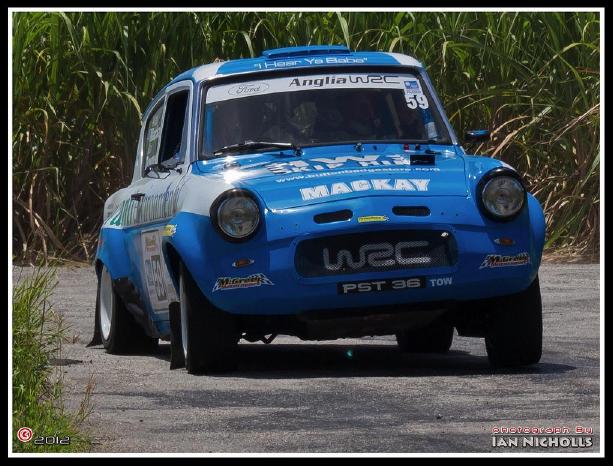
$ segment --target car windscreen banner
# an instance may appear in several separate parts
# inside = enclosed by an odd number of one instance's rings
[[[324,89],[393,89],[402,90],[408,95],[423,94],[420,81],[415,75],[406,74],[349,73],[341,74],[328,74],[286,77],[264,80],[258,80],[213,86],[207,91],[206,102],[213,103],[257,95]]]

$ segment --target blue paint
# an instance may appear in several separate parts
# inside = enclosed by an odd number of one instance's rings
[[[106,225],[101,230],[102,243],[95,258],[107,265],[113,278],[129,277],[143,296],[147,296],[140,241],[142,231],[170,224],[177,226],[175,234],[160,238],[167,264],[169,247],[174,249],[191,273],[205,297],[222,310],[235,314],[296,314],[305,311],[446,300],[469,300],[506,295],[524,290],[537,274],[544,244],[545,224],[542,208],[532,195],[527,195],[527,204],[514,220],[502,223],[486,218],[476,206],[476,186],[485,173],[504,164],[498,160],[465,154],[459,144],[437,145],[422,144],[419,150],[406,151],[402,143],[364,144],[359,154],[351,144],[305,147],[300,158],[291,151],[271,151],[232,158],[240,175],[230,185],[253,193],[261,212],[261,225],[254,237],[244,242],[232,243],[223,238],[212,226],[207,204],[198,212],[180,209],[169,218],[152,225],[117,228]],[[383,232],[401,230],[445,230],[454,236],[458,250],[458,262],[451,266],[373,272],[310,278],[301,277],[296,271],[295,254],[298,243],[306,239],[353,233]],[[402,66],[394,56],[377,52],[352,52],[341,46],[320,46],[266,50],[260,58],[227,61],[218,68],[218,75],[309,67],[343,67],[357,64]],[[426,287],[400,291],[356,294],[338,294],[338,282],[407,277],[425,276]],[[427,151],[436,151],[434,167],[414,167],[391,164],[370,172],[351,157],[376,156],[378,163]],[[218,182],[228,174],[228,157],[194,162],[185,177],[201,181]],[[257,273],[265,275],[274,285],[213,291],[218,278],[244,278]],[[327,191],[335,182],[350,186],[357,180],[370,188],[305,199],[302,190],[324,185]],[[523,252],[528,253],[530,263],[497,268],[481,267],[488,255],[514,256]],[[374,189],[382,181],[429,179],[428,189],[411,191]],[[316,215],[345,209],[354,212],[350,221],[317,224],[313,219]],[[399,205],[427,206],[431,215],[420,217],[395,216],[392,209]],[[167,318],[153,310],[147,300],[147,309],[162,335],[169,333]],[[342,167],[321,169],[322,163],[316,160],[331,157],[350,157]],[[170,84],[186,79],[197,83],[194,68],[179,75]],[[387,217],[386,221],[360,224],[357,219],[374,215]],[[240,257],[254,260],[251,265],[238,269],[231,264]],[[500,246],[493,241],[500,237],[511,237],[516,243],[512,246]],[[431,84],[426,72],[420,67],[423,83]],[[443,285],[430,285],[440,278],[451,279]],[[169,270],[174,286],[178,285],[174,271]],[[301,162],[303,168],[297,169],[293,162]],[[194,107],[199,105],[199,99],[194,99]]]

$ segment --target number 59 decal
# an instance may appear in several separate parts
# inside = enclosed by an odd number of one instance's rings
[[[415,109],[418,107],[422,109],[426,109],[430,107],[427,99],[425,95],[421,94],[406,94],[405,97],[406,97],[407,105],[410,109]]]

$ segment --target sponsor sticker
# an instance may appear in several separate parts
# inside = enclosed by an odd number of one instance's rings
[[[169,225],[165,225],[162,231],[162,236],[166,236],[169,237],[174,236],[174,235],[176,232],[176,225],[172,224],[167,224]]]
[[[134,200],[129,197],[118,204],[116,208],[104,224],[105,227],[120,228],[143,224],[165,219],[168,219],[174,215],[178,209],[179,197],[183,189],[188,178],[184,177],[175,185],[170,185],[162,192],[148,194],[139,201]]]
[[[373,215],[371,216],[364,216],[358,217],[358,223],[383,222],[389,221],[389,217],[381,215]]]
[[[344,294],[367,293],[373,292],[396,291],[419,288],[425,288],[426,284],[425,277],[412,277],[408,278],[387,279],[343,282],[337,284],[337,290],[338,294]]]
[[[158,242],[157,235],[150,234],[146,234],[142,236],[144,237],[144,251],[147,253],[153,253],[157,252],[158,248]]]
[[[263,92],[267,90],[270,86],[264,82],[251,82],[249,83],[243,83],[233,86],[228,90],[228,94],[235,96],[250,95]]]
[[[318,157],[307,160],[302,160],[287,162],[277,162],[268,164],[266,168],[276,174],[284,174],[314,172],[325,172],[331,170],[337,170],[343,168],[347,165],[351,165],[370,169],[375,168],[394,168],[394,169],[410,167],[411,163],[410,158],[403,154],[393,154],[382,156],[374,154],[372,155],[354,156]]]
[[[285,77],[272,79],[265,81],[248,81],[238,84],[232,84],[212,86],[207,93],[206,103],[214,103],[249,96],[254,94],[261,95],[283,92],[292,92],[315,89],[395,89],[422,95],[422,90],[418,80],[414,75],[408,74],[403,75],[383,73],[340,73],[338,74],[316,74],[298,77]],[[276,62],[274,68],[279,68],[278,64],[287,62]],[[271,63],[265,63],[264,65],[267,69]],[[295,60],[291,66],[295,66]]]
[[[521,252],[515,255],[510,255],[506,256],[497,254],[491,254],[486,256],[478,269],[489,268],[495,268],[511,266],[519,266],[523,265],[530,264],[530,255],[526,252]]]
[[[341,175],[361,175],[366,174],[370,175],[387,171],[387,168],[361,168],[359,169],[345,169],[332,172],[324,172],[300,174],[275,179],[275,182],[280,183],[287,183],[299,180],[323,178]],[[416,166],[414,167],[404,167],[394,168],[394,172],[406,172],[414,174],[414,172],[441,172],[440,168],[436,167],[424,167]]]
[[[398,76],[392,75],[384,75],[371,74],[367,75],[343,75],[337,76],[333,75],[319,76],[310,76],[306,78],[293,78],[287,87],[314,87],[318,88],[323,87],[361,87],[369,84],[375,86],[398,88],[399,84]]]
[[[404,81],[405,91],[408,93],[422,93],[422,90],[419,81],[416,79],[409,79]]]
[[[243,277],[218,277],[212,291],[224,291],[234,289],[239,289],[257,287],[264,285],[275,285],[264,273],[258,273]]]
[[[167,269],[161,249],[160,230],[154,230],[146,231],[141,234],[142,256],[142,266],[143,274],[149,299],[152,309],[157,310],[163,310],[167,308],[169,301],[174,301],[175,293]]]
[[[341,182],[313,186],[300,189],[300,193],[303,200],[308,200],[328,197],[362,191],[428,191],[428,186],[431,179],[373,179],[369,180],[355,180],[347,183]]]
[[[261,70],[264,69],[281,69],[299,66],[310,66],[326,64],[363,64],[368,62],[368,57],[339,57],[331,56],[333,57],[317,58],[301,58],[289,60],[268,60],[263,63],[258,62],[253,65],[255,69]]]

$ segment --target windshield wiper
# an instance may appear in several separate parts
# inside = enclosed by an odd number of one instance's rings
[[[225,146],[213,152],[213,155],[217,156],[225,153],[242,151],[252,149],[274,148],[287,149],[291,149],[295,151],[296,155],[300,155],[301,151],[300,147],[293,143],[283,142],[255,141],[247,140],[245,142]]]
[[[425,150],[420,147],[424,143],[419,142],[421,143],[416,143],[415,148],[416,151],[423,150],[424,153],[430,155],[440,155],[441,153],[442,152],[433,150],[429,147],[425,148]],[[437,144],[446,143],[446,140],[441,141],[443,142],[438,141],[438,137],[437,139],[431,139],[433,138],[426,140],[426,144],[430,145],[431,144]]]

